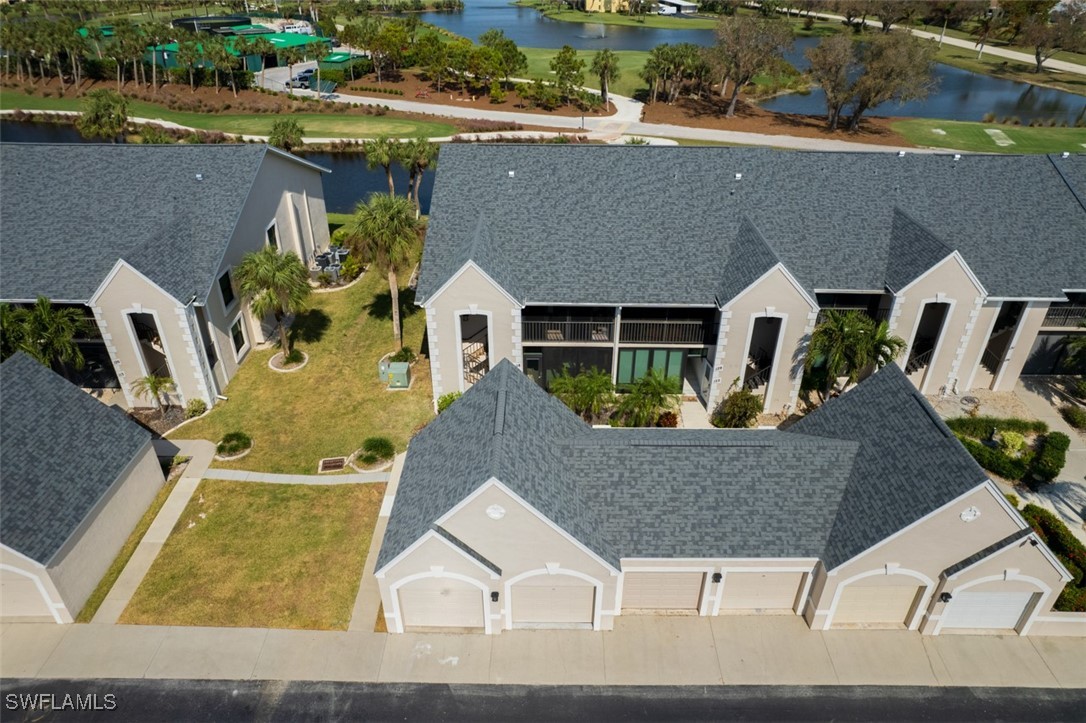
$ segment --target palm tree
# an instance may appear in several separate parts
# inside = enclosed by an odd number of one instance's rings
[[[89,323],[81,310],[75,307],[55,307],[48,298],[42,296],[30,307],[8,311],[5,326],[13,325],[17,327],[16,337],[18,348],[50,368],[70,366],[79,371],[84,365],[84,358],[75,340],[77,336],[89,331]]]
[[[619,61],[617,54],[610,49],[604,49],[597,52],[593,58],[591,68],[592,73],[599,76],[603,106],[606,112],[609,100],[609,84],[618,80],[620,76]]]
[[[281,254],[271,245],[259,251],[246,254],[236,269],[235,277],[242,296],[250,300],[252,313],[258,318],[263,318],[269,313],[273,314],[279,328],[280,345],[284,358],[290,353],[290,339],[284,319],[287,315],[296,313],[304,309],[312,289],[309,283],[309,274],[301,260],[292,252]]]
[[[399,294],[397,271],[407,266],[416,254],[421,226],[412,203],[404,197],[374,193],[370,195],[368,202],[359,204],[349,228],[349,237],[365,259],[372,262],[378,269],[387,274],[391,301],[393,332],[398,349],[402,349],[402,337],[400,321]]]
[[[438,153],[438,145],[425,139],[420,138],[409,141],[395,144],[400,164],[409,171],[408,198],[413,201],[416,209],[416,217],[421,212],[419,194],[423,173],[435,163]]]
[[[201,46],[195,38],[188,37],[179,42],[178,49],[176,54],[177,62],[187,68],[190,82],[190,91],[195,93],[195,77],[194,79],[196,64],[202,59],[202,53]]]
[[[283,60],[288,66],[288,79],[287,83],[289,96],[293,96],[293,65],[304,61],[305,57],[303,49],[297,46],[290,46],[282,51]]]
[[[164,418],[166,408],[170,407],[170,400],[169,393],[174,390],[176,386],[174,380],[170,376],[150,374],[150,375],[136,379],[132,383],[132,391],[139,396],[151,398],[154,407],[159,408],[160,418]]]
[[[172,33],[170,27],[162,22],[152,22],[141,26],[145,37],[145,41],[151,46],[152,64],[152,88],[154,93],[157,93],[158,88],[157,75],[157,64],[159,49],[161,45],[169,40]]]
[[[550,382],[549,387],[552,394],[587,421],[592,422],[599,417],[606,408],[614,402],[613,385],[610,374],[596,367],[591,368],[576,375],[570,375],[568,368],[564,368],[561,374],[553,378]]]
[[[366,158],[368,167],[372,169],[383,167],[386,173],[390,196],[395,194],[392,166],[397,160],[399,153],[397,147],[398,143],[384,136],[375,139],[363,142],[362,150]]]
[[[872,325],[872,329],[866,347],[869,365],[873,365],[875,369],[880,369],[895,360],[907,347],[907,342],[900,337],[890,334],[888,322],[884,320]]]
[[[21,349],[21,344],[23,328],[19,315],[18,310],[8,303],[0,303],[0,361],[5,360]]]
[[[675,397],[680,391],[677,381],[666,377],[664,373],[651,367],[645,375],[638,379],[630,390],[622,398],[616,411],[624,417],[628,426],[641,427],[648,426],[654,423],[661,413],[671,410],[676,405]]]
[[[855,310],[839,311],[827,308],[824,320],[816,327],[810,341],[805,365],[808,371],[816,367],[824,368],[826,373],[824,397],[828,398],[838,378],[847,377],[846,386],[857,382],[864,373],[871,368],[878,369],[893,361],[908,345],[899,337],[891,335],[887,321],[876,322],[863,312]]]
[[[1072,336],[1066,345],[1069,359],[1073,361],[1080,360],[1086,364],[1086,334],[1081,334]],[[1079,323],[1079,328],[1086,330],[1086,322]]]
[[[127,100],[119,93],[107,88],[100,88],[90,92],[81,103],[82,112],[75,124],[81,135],[86,138],[108,138],[114,143],[127,125]]]
[[[260,83],[263,88],[265,84],[266,56],[275,53],[275,47],[270,41],[265,38],[259,36],[249,41],[249,49],[251,53],[260,56],[261,64],[261,79]]]

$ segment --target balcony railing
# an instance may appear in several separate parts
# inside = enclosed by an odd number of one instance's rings
[[[1070,327],[1076,327],[1086,321],[1086,306],[1052,306],[1048,309],[1043,326]]]
[[[690,344],[701,345],[705,343],[706,335],[705,325],[702,321],[692,320],[665,320],[651,321],[629,320],[623,319],[621,323],[620,342],[625,343],[668,344]]]
[[[528,342],[561,342],[584,343],[608,343],[613,341],[613,321],[575,321],[553,320],[526,320],[522,322],[523,332],[523,341]]]
[[[878,322],[889,319],[890,309],[879,309],[876,313],[872,314],[867,307],[827,307],[819,310],[815,325],[823,323],[826,317],[826,312],[830,310],[839,312],[858,311]]]

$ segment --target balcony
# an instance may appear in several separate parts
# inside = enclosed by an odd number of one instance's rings
[[[638,344],[686,344],[700,346],[706,344],[707,334],[705,323],[699,320],[631,320],[623,319],[621,323],[620,342]]]
[[[610,321],[577,321],[555,320],[524,320],[522,324],[523,342],[605,343],[613,343],[613,331],[614,323]]]
[[[876,322],[880,322],[889,319],[890,309],[881,309],[874,313],[871,313],[868,307],[827,307],[819,310],[816,322],[816,325],[823,323],[826,317],[826,312],[830,310],[841,312],[857,311],[871,318]]]
[[[1086,321],[1086,306],[1079,306],[1055,305],[1050,306],[1044,319],[1043,326],[1050,327],[1077,327]]]

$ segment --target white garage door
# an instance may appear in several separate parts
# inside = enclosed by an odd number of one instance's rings
[[[1031,592],[963,592],[954,594],[951,602],[944,613],[943,628],[996,629],[1013,629],[1017,626],[1033,596]]]
[[[566,624],[591,625],[593,621],[595,590],[594,586],[578,579],[576,584],[553,583],[553,576],[544,576],[536,579],[549,580],[551,584],[518,584],[511,588],[512,615],[514,624]]]
[[[623,579],[622,610],[653,609],[698,610],[705,574],[700,572],[626,572]]]
[[[794,609],[804,578],[805,573],[795,572],[778,572],[758,573],[734,572],[728,571],[724,577],[721,609],[734,610],[745,609],[790,610]]]
[[[919,586],[880,586],[858,587],[853,584],[843,587],[836,611],[832,620],[832,624],[867,624],[906,625],[908,616],[919,590]]]
[[[33,579],[8,570],[0,570],[0,619],[9,620],[31,620],[40,619],[54,621],[51,611]]]
[[[398,590],[402,619],[404,627],[484,628],[484,612],[482,590],[465,582],[448,578],[425,578],[407,584]]]

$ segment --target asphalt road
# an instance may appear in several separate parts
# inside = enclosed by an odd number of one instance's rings
[[[142,680],[0,680],[0,718],[4,721],[137,721],[141,723],[197,721],[500,721],[826,721],[1083,721],[1086,708],[1086,690],[982,688],[698,686],[686,687],[554,687],[335,683],[313,682]],[[41,703],[52,703],[53,711],[42,711]],[[38,704],[37,710],[23,709],[32,701]]]

